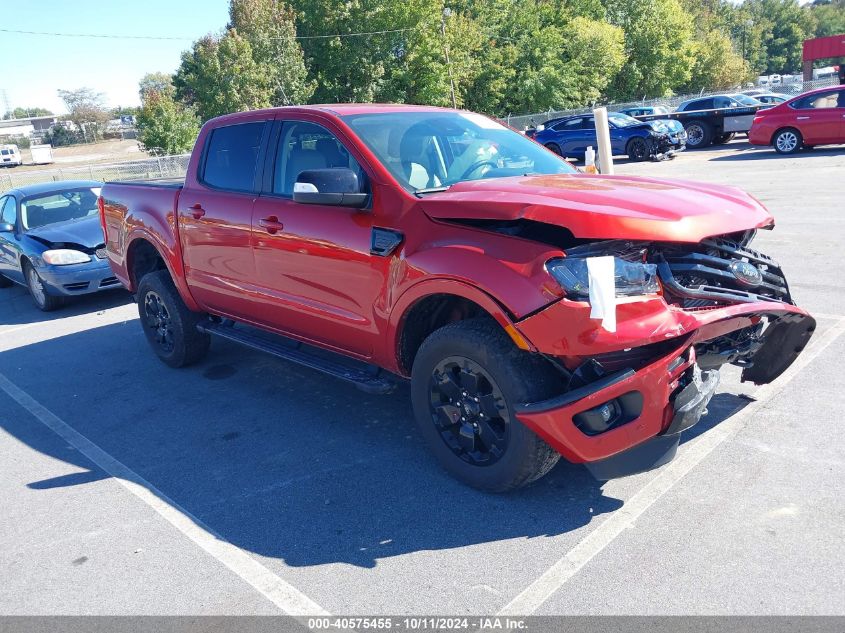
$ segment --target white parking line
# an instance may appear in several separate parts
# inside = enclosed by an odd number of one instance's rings
[[[164,494],[141,476],[94,444],[6,378],[0,373],[0,388],[26,410],[117,481],[121,485],[160,515],[188,538],[227,567],[288,615],[329,615],[326,610],[239,548],[226,541],[223,537]]]
[[[688,444],[673,462],[664,467],[657,475],[618,510],[577,544],[528,587],[501,609],[498,615],[530,615],[625,530],[633,525],[637,519],[715,449],[719,445],[736,434],[805,367],[815,359],[845,331],[845,318],[841,318],[838,322],[827,330],[820,338],[813,342],[786,372],[774,382],[760,388],[754,395],[755,401]]]

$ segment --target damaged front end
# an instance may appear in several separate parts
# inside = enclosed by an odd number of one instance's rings
[[[702,240],[699,244],[613,241],[593,242],[565,250],[566,258],[550,261],[549,271],[566,291],[566,297],[517,323],[520,333],[565,374],[567,385],[563,394],[541,402],[525,403],[517,410],[517,417],[572,462],[585,462],[598,479],[607,479],[647,470],[672,459],[682,431],[698,423],[718,385],[720,367],[728,363],[742,367],[742,380],[760,384],[771,382],[786,370],[805,347],[815,328],[815,319],[794,304],[783,272],[772,259],[748,247],[753,231]]]

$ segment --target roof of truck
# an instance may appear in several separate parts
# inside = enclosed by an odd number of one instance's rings
[[[294,112],[312,111],[328,113],[337,116],[344,116],[356,114],[370,114],[392,112],[407,112],[422,111],[437,112],[450,111],[451,109],[434,106],[403,104],[343,103],[345,104],[322,104],[286,106],[226,114],[211,120],[225,120],[246,115],[252,116],[263,113],[270,114],[287,111]]]

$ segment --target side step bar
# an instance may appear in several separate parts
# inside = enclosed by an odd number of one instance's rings
[[[223,338],[324,373],[354,384],[364,392],[376,394],[386,394],[392,392],[397,386],[396,380],[389,374],[378,367],[325,351],[314,348],[285,337],[274,335],[263,336],[240,328],[236,328],[234,322],[227,320],[220,322],[208,320],[197,325],[197,329],[205,333]],[[268,337],[273,336],[274,341]]]

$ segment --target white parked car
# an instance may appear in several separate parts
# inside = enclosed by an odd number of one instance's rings
[[[9,167],[19,166],[23,164],[22,156],[20,150],[17,145],[11,144],[0,145],[0,166]]]

